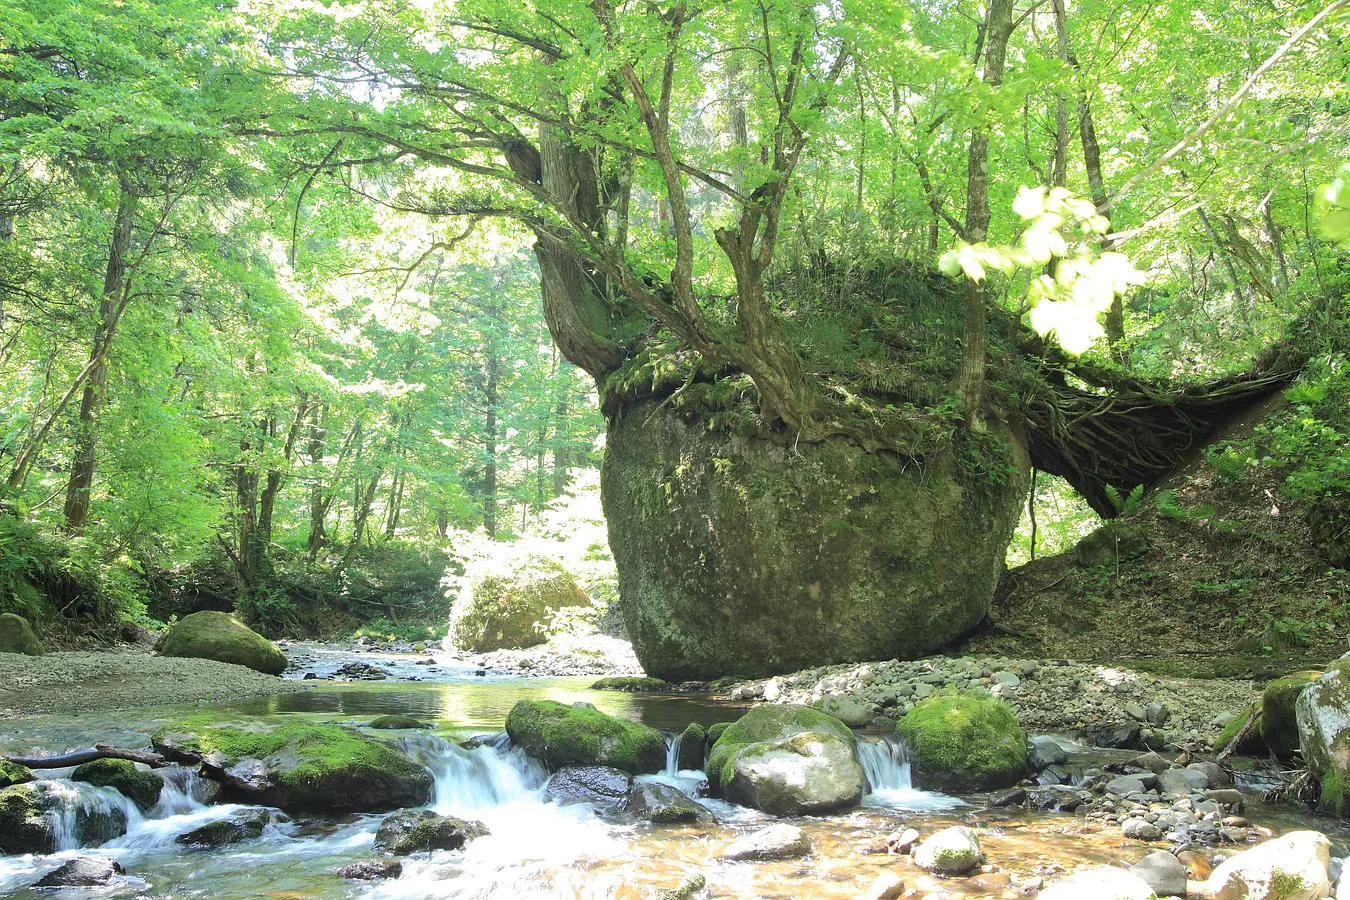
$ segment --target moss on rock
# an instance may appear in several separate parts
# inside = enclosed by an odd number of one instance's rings
[[[1256,717],[1251,726],[1242,737],[1241,742],[1233,748],[1233,752],[1248,755],[1266,755],[1267,751],[1262,736],[1262,713],[1261,702],[1259,701],[1245,709],[1238,715],[1226,723],[1214,740],[1213,749],[1217,752],[1226,751],[1239,736],[1254,712]]]
[[[512,742],[529,754],[555,768],[572,765],[596,765],[609,766],[634,774],[657,773],[664,768],[666,748],[664,740],[657,730],[607,715],[588,704],[565,705],[551,701],[522,700],[513,707],[506,720],[506,730]]]
[[[234,616],[218,611],[202,611],[186,616],[167,631],[162,640],[160,651],[164,656],[208,659],[245,666],[265,674],[280,675],[288,665],[287,657],[275,644],[250,629]]]
[[[671,686],[668,682],[658,678],[635,676],[614,676],[600,679],[591,685],[589,689],[597,691],[611,691],[635,693],[668,691]]]
[[[158,803],[163,786],[162,778],[152,772],[140,769],[133,761],[118,759],[101,759],[82,764],[77,767],[71,777],[75,781],[85,782],[100,787],[111,787],[133,801],[142,812],[148,811]]]
[[[557,611],[564,608],[590,606],[591,601],[570,573],[555,559],[535,555],[507,556],[501,561],[493,560],[493,566],[470,576],[455,602],[450,619],[447,643],[458,648],[482,652],[504,649],[521,649],[544,643],[547,637],[540,627]]]
[[[1316,671],[1304,671],[1283,677],[1269,683],[1263,691],[1260,725],[1260,735],[1268,749],[1282,760],[1290,760],[1299,749],[1299,738],[1295,707],[1299,695],[1311,684],[1319,679],[1323,673]]]
[[[56,837],[53,819],[47,813],[51,803],[44,803],[44,796],[34,783],[0,789],[0,854],[52,853],[56,851]]]
[[[844,740],[856,752],[856,741],[851,730],[837,719],[811,707],[795,705],[780,705],[766,704],[750,710],[737,721],[721,729],[716,738],[712,738],[712,732],[719,728],[716,724],[709,733],[713,742],[706,768],[710,782],[716,789],[732,778],[731,761],[736,752],[752,744],[781,741],[796,734],[814,732],[832,734]]]
[[[226,794],[234,799],[274,806],[290,812],[360,812],[420,805],[430,798],[434,779],[426,769],[390,746],[353,728],[299,722],[279,724],[258,721],[244,727],[215,725],[204,716],[162,727],[153,737],[154,748],[175,761],[202,765],[207,775],[222,783]]]
[[[413,812],[405,810],[394,814],[383,821],[376,832],[373,848],[404,856],[418,852],[441,850],[447,851],[460,849],[472,840],[488,834],[488,829],[480,823],[438,814],[429,810]]]
[[[1343,658],[1331,665],[1325,675],[1299,693],[1295,705],[1300,744],[1306,764],[1320,784],[1318,807],[1321,812],[1350,819],[1350,692],[1350,658]]]
[[[702,727],[695,723],[690,723],[680,735],[677,765],[680,770],[703,770],[707,753],[708,741],[708,734]]]
[[[897,731],[908,745],[916,784],[923,788],[950,791],[981,791],[1009,786],[1024,776],[1028,770],[1027,739],[1012,709],[994,698],[967,695],[932,698],[916,706],[897,725]]]
[[[0,789],[31,782],[36,779],[34,773],[26,767],[7,760],[0,760]]]
[[[366,723],[366,727],[378,730],[398,730],[431,729],[432,725],[412,717],[403,715],[384,715],[376,718]]]
[[[27,620],[13,613],[0,614],[0,652],[36,656],[45,655],[45,648]]]

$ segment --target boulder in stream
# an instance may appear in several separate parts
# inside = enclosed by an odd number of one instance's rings
[[[785,824],[776,824],[758,830],[736,840],[722,852],[721,858],[738,861],[752,860],[761,861],[793,858],[803,856],[811,852],[812,846],[811,840],[801,828]]]
[[[1037,900],[1108,900],[1156,900],[1157,895],[1148,882],[1133,873],[1111,866],[1102,866],[1083,871],[1057,881],[1043,889],[1037,896]]]
[[[560,769],[551,776],[545,787],[545,795],[550,799],[563,804],[585,802],[608,806],[617,806],[625,802],[633,784],[633,776],[621,770],[605,766],[570,766]]]
[[[488,829],[480,823],[438,814],[430,810],[412,811],[404,810],[390,816],[381,823],[376,833],[373,847],[401,856],[421,852],[458,850],[474,839],[488,834]]]
[[[581,703],[568,706],[552,701],[521,700],[511,709],[506,721],[506,730],[513,744],[523,749],[529,755],[553,767],[577,765],[614,767],[633,774],[649,774],[661,771],[665,766],[666,744],[659,732],[652,728],[607,715],[589,704]]]
[[[0,614],[0,653],[10,653],[34,656],[41,656],[45,654],[45,648],[27,620],[13,613]]]
[[[1343,658],[1330,666],[1327,673],[1300,693],[1296,702],[1296,716],[1301,750],[1305,763],[1321,785],[1318,806],[1320,811],[1350,819],[1350,659]]]
[[[1325,835],[1314,831],[1296,831],[1279,837],[1233,856],[1214,869],[1206,884],[1215,900],[1316,900],[1327,896],[1331,888],[1328,872],[1331,843]]]
[[[0,790],[0,854],[53,853],[58,849],[60,824],[75,799],[68,784],[47,780],[37,780]],[[114,806],[99,805],[95,806],[78,806],[73,809],[73,838],[81,846],[96,847],[120,837],[126,833],[128,821],[125,811]]]
[[[366,723],[366,727],[378,730],[417,730],[432,729],[432,725],[409,716],[401,715],[382,715]]]
[[[102,857],[77,857],[66,862],[56,869],[46,874],[31,886],[35,888],[93,887],[108,885],[116,875],[123,874],[124,870],[120,864],[113,860]]]
[[[713,821],[713,816],[708,810],[674,787],[659,783],[639,781],[634,783],[625,801],[624,810],[636,818],[658,824],[697,823]]]
[[[699,725],[691,722],[680,735],[677,765],[680,770],[702,770],[705,764],[708,742],[708,736],[705,730]]]
[[[72,780],[102,787],[111,787],[133,801],[142,812],[148,811],[158,803],[163,786],[163,780],[154,772],[140,768],[131,760],[104,758],[85,763],[77,767],[71,776]]]
[[[216,847],[230,845],[261,837],[267,825],[273,821],[273,816],[267,809],[256,809],[234,816],[212,822],[178,836],[177,843],[193,847]]]
[[[958,695],[939,697],[920,703],[897,724],[897,731],[909,746],[915,783],[919,787],[951,792],[987,791],[1010,786],[1020,780],[1028,771],[1027,739],[1010,706],[991,697]]]
[[[160,653],[165,656],[208,659],[245,666],[265,674],[280,675],[288,665],[286,656],[275,644],[253,631],[237,618],[227,613],[207,610],[190,614],[171,627],[160,641]]]
[[[364,860],[346,865],[338,870],[338,876],[348,879],[368,881],[386,878],[398,878],[402,873],[402,862],[397,859],[376,859]]]
[[[937,832],[918,845],[913,857],[915,864],[926,871],[945,876],[959,876],[967,874],[983,863],[984,857],[978,839],[972,830],[963,826],[953,826]]]
[[[1306,688],[1320,679],[1323,673],[1316,671],[1304,671],[1285,676],[1269,683],[1263,690],[1259,732],[1267,748],[1280,759],[1288,762],[1300,749],[1296,709],[1296,700]]]
[[[163,727],[152,737],[155,749],[173,761],[201,766],[205,775],[221,783],[225,799],[274,807],[293,813],[333,813],[366,812],[422,805],[430,799],[434,781],[429,771],[389,745],[355,729],[336,725],[312,724],[303,719],[277,724],[273,721],[251,721],[217,727],[199,718]]]
[[[856,741],[851,730],[839,720],[811,707],[795,705],[766,704],[749,710],[739,720],[724,727],[716,725],[708,732],[713,743],[706,767],[710,782],[716,788],[721,786],[724,774],[729,780],[731,773],[728,763],[735,754],[750,744],[781,741],[796,734],[807,732],[832,734],[844,741],[851,748],[856,749]]]
[[[745,746],[733,754],[722,769],[721,784],[723,795],[730,801],[781,816],[811,815],[854,806],[861,800],[865,785],[865,774],[855,755],[855,748],[836,734],[824,732],[803,732],[775,742],[759,742]]]

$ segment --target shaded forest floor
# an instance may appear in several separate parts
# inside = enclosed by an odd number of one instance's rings
[[[1234,465],[1239,454],[1223,454],[1224,441],[1239,446],[1251,444],[1257,426],[1288,405],[1277,396],[1254,408],[1219,434],[1218,449],[1202,450],[1132,511],[1085,538],[1072,552],[1036,560],[1008,572],[999,587],[988,622],[952,652],[1060,658],[1125,665],[1147,671],[1190,677],[1275,677],[1300,668],[1319,667],[1346,652],[1350,617],[1350,574],[1327,563],[1304,510],[1282,500],[1282,473],[1274,467]]]

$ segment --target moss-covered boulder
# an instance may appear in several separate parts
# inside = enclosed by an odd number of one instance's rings
[[[452,609],[446,642],[448,646],[480,652],[531,647],[545,642],[546,636],[540,627],[559,609],[588,606],[593,603],[570,573],[556,559],[535,555],[509,555],[467,576]]]
[[[413,811],[403,810],[383,820],[376,833],[373,847],[398,855],[405,856],[413,853],[440,850],[448,851],[460,849],[472,840],[488,834],[488,829],[480,823],[438,814],[429,810]]]
[[[959,695],[931,699],[916,706],[897,725],[897,731],[908,746],[915,783],[922,788],[956,792],[982,791],[1006,787],[1019,781],[1028,771],[1027,738],[1011,708],[992,697]]]
[[[36,656],[45,655],[45,648],[27,620],[14,613],[0,614],[0,652]]]
[[[850,729],[840,721],[816,709],[804,706],[765,704],[750,710],[737,721],[722,729],[713,743],[706,767],[710,782],[714,788],[720,787],[724,776],[729,780],[731,773],[729,766],[731,758],[740,750],[752,744],[779,742],[797,734],[809,732],[831,734],[841,739],[856,752],[856,741]]]
[[[274,807],[297,813],[317,812],[328,813],[363,812],[423,805],[431,797],[433,778],[426,769],[386,743],[346,726],[312,724],[301,719],[282,723],[258,721],[217,727],[203,717],[167,725],[153,735],[154,748],[177,763],[200,764],[206,775],[222,784],[222,796],[231,800]]]
[[[1299,694],[1295,704],[1300,746],[1305,763],[1320,783],[1319,809],[1326,813],[1350,819],[1350,658],[1343,658],[1330,666],[1321,678],[1307,687]]]
[[[366,727],[378,730],[417,730],[432,729],[432,725],[409,716],[401,715],[382,715],[366,723]]]
[[[211,822],[178,836],[175,842],[190,847],[217,847],[230,845],[261,837],[267,825],[274,820],[270,811],[262,809],[246,811],[242,814]]]
[[[680,770],[703,770],[707,753],[708,737],[704,729],[696,723],[692,723],[680,734],[677,759],[677,765]]]
[[[1299,750],[1299,740],[1295,706],[1298,696],[1311,684],[1319,679],[1323,673],[1316,671],[1305,671],[1286,676],[1271,682],[1265,687],[1262,697],[1262,710],[1259,730],[1266,747],[1280,759],[1287,761]]]
[[[85,782],[100,787],[111,787],[133,801],[143,813],[158,804],[164,781],[154,772],[138,768],[137,763],[121,759],[100,759],[77,766],[71,777],[75,781]]]
[[[1229,751],[1243,755],[1266,756],[1268,752],[1262,734],[1262,716],[1261,701],[1259,700],[1243,710],[1223,726],[1213,743],[1213,749],[1217,752]]]
[[[53,853],[56,849],[55,817],[50,814],[53,804],[38,787],[37,783],[29,783],[0,790],[0,854]]]
[[[672,681],[704,681],[728,674],[757,677],[846,661],[915,657],[948,644],[986,618],[1028,485],[1028,457],[1011,430],[994,421],[977,443],[959,453],[934,453],[918,468],[895,454],[870,453],[845,437],[796,442],[791,431],[740,433],[695,408],[653,399],[633,402],[611,419],[602,474],[602,495],[619,582],[619,606],[636,653],[646,673]]]
[[[658,773],[665,767],[666,743],[655,729],[604,714],[589,704],[565,705],[551,701],[522,700],[513,707],[506,720],[506,730],[513,744],[520,747],[529,755],[555,768],[567,766],[608,766],[634,774]]]
[[[642,676],[614,676],[600,679],[590,686],[590,690],[601,691],[611,691],[635,693],[668,691],[672,685],[662,679]]]
[[[218,611],[202,611],[186,616],[167,631],[160,646],[160,651],[164,656],[208,659],[245,666],[265,674],[280,675],[288,665],[286,655],[273,643],[250,629],[234,616]]]
[[[36,777],[32,771],[26,767],[7,760],[0,760],[0,789],[33,781]]]
[[[736,723],[730,722],[720,722],[712,725],[707,729],[708,738],[708,742],[710,746],[716,743],[728,728]]]
[[[813,815],[854,806],[860,801],[865,787],[865,774],[856,758],[854,745],[836,734],[823,732],[802,732],[778,741],[754,743],[743,747],[731,755],[723,766],[719,781],[723,796],[729,801],[781,816]]]

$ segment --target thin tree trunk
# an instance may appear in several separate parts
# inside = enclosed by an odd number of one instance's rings
[[[96,458],[97,423],[104,399],[108,367],[108,355],[126,299],[126,268],[135,217],[136,197],[131,181],[123,178],[99,305],[99,320],[91,350],[89,374],[84,382],[64,511],[66,529],[72,532],[79,531],[87,525]]]
[[[986,323],[987,283],[967,278],[963,298],[964,327],[963,346],[959,382],[967,428],[980,431],[984,427],[982,410],[985,388],[985,373],[987,348]],[[991,216],[988,197],[989,177],[988,133],[982,125],[973,130],[968,157],[968,179],[965,239],[972,244],[986,240]],[[994,88],[1002,83],[1007,47],[1012,31],[1013,0],[990,0],[987,24],[984,30],[986,36],[984,82]]]
[[[313,478],[310,497],[310,526],[307,544],[309,560],[312,564],[325,541],[324,530],[324,520],[327,508],[324,499],[323,479],[317,475]],[[314,410],[308,452],[311,466],[321,470],[325,450],[326,427],[326,405],[320,405]]]
[[[369,517],[378,488],[383,476],[383,468],[376,468],[358,501],[355,513],[352,538],[347,548],[343,561],[344,567],[350,564],[364,536]]]
[[[1248,322],[1248,301],[1235,265],[1229,252],[1214,227],[1204,208],[1200,206],[1197,211],[1202,224],[1214,243],[1217,252],[1223,262],[1226,271],[1232,284],[1238,310],[1244,324]]]
[[[497,531],[498,481],[497,461],[498,421],[498,368],[497,349],[493,343],[488,342],[484,390],[485,411],[484,426],[485,461],[484,474],[483,505],[484,527],[489,539],[495,539]]]
[[[1275,280],[1276,287],[1282,292],[1286,291],[1289,286],[1289,275],[1287,261],[1284,250],[1281,232],[1274,219],[1272,207],[1274,198],[1268,198],[1262,205],[1262,213],[1264,226],[1268,239],[1271,243],[1274,256],[1276,261]]]
[[[569,478],[569,453],[567,445],[567,425],[568,401],[565,394],[558,399],[555,411],[553,462],[553,477],[552,494],[554,498],[562,496],[567,487]]]
[[[272,468],[268,471],[265,484],[260,497],[258,524],[254,543],[257,569],[261,574],[268,574],[271,568],[269,548],[271,543],[275,502],[287,474],[280,468]],[[302,394],[299,399],[296,413],[288,430],[283,446],[283,461],[285,468],[289,469],[298,437],[308,409],[308,399]]]

